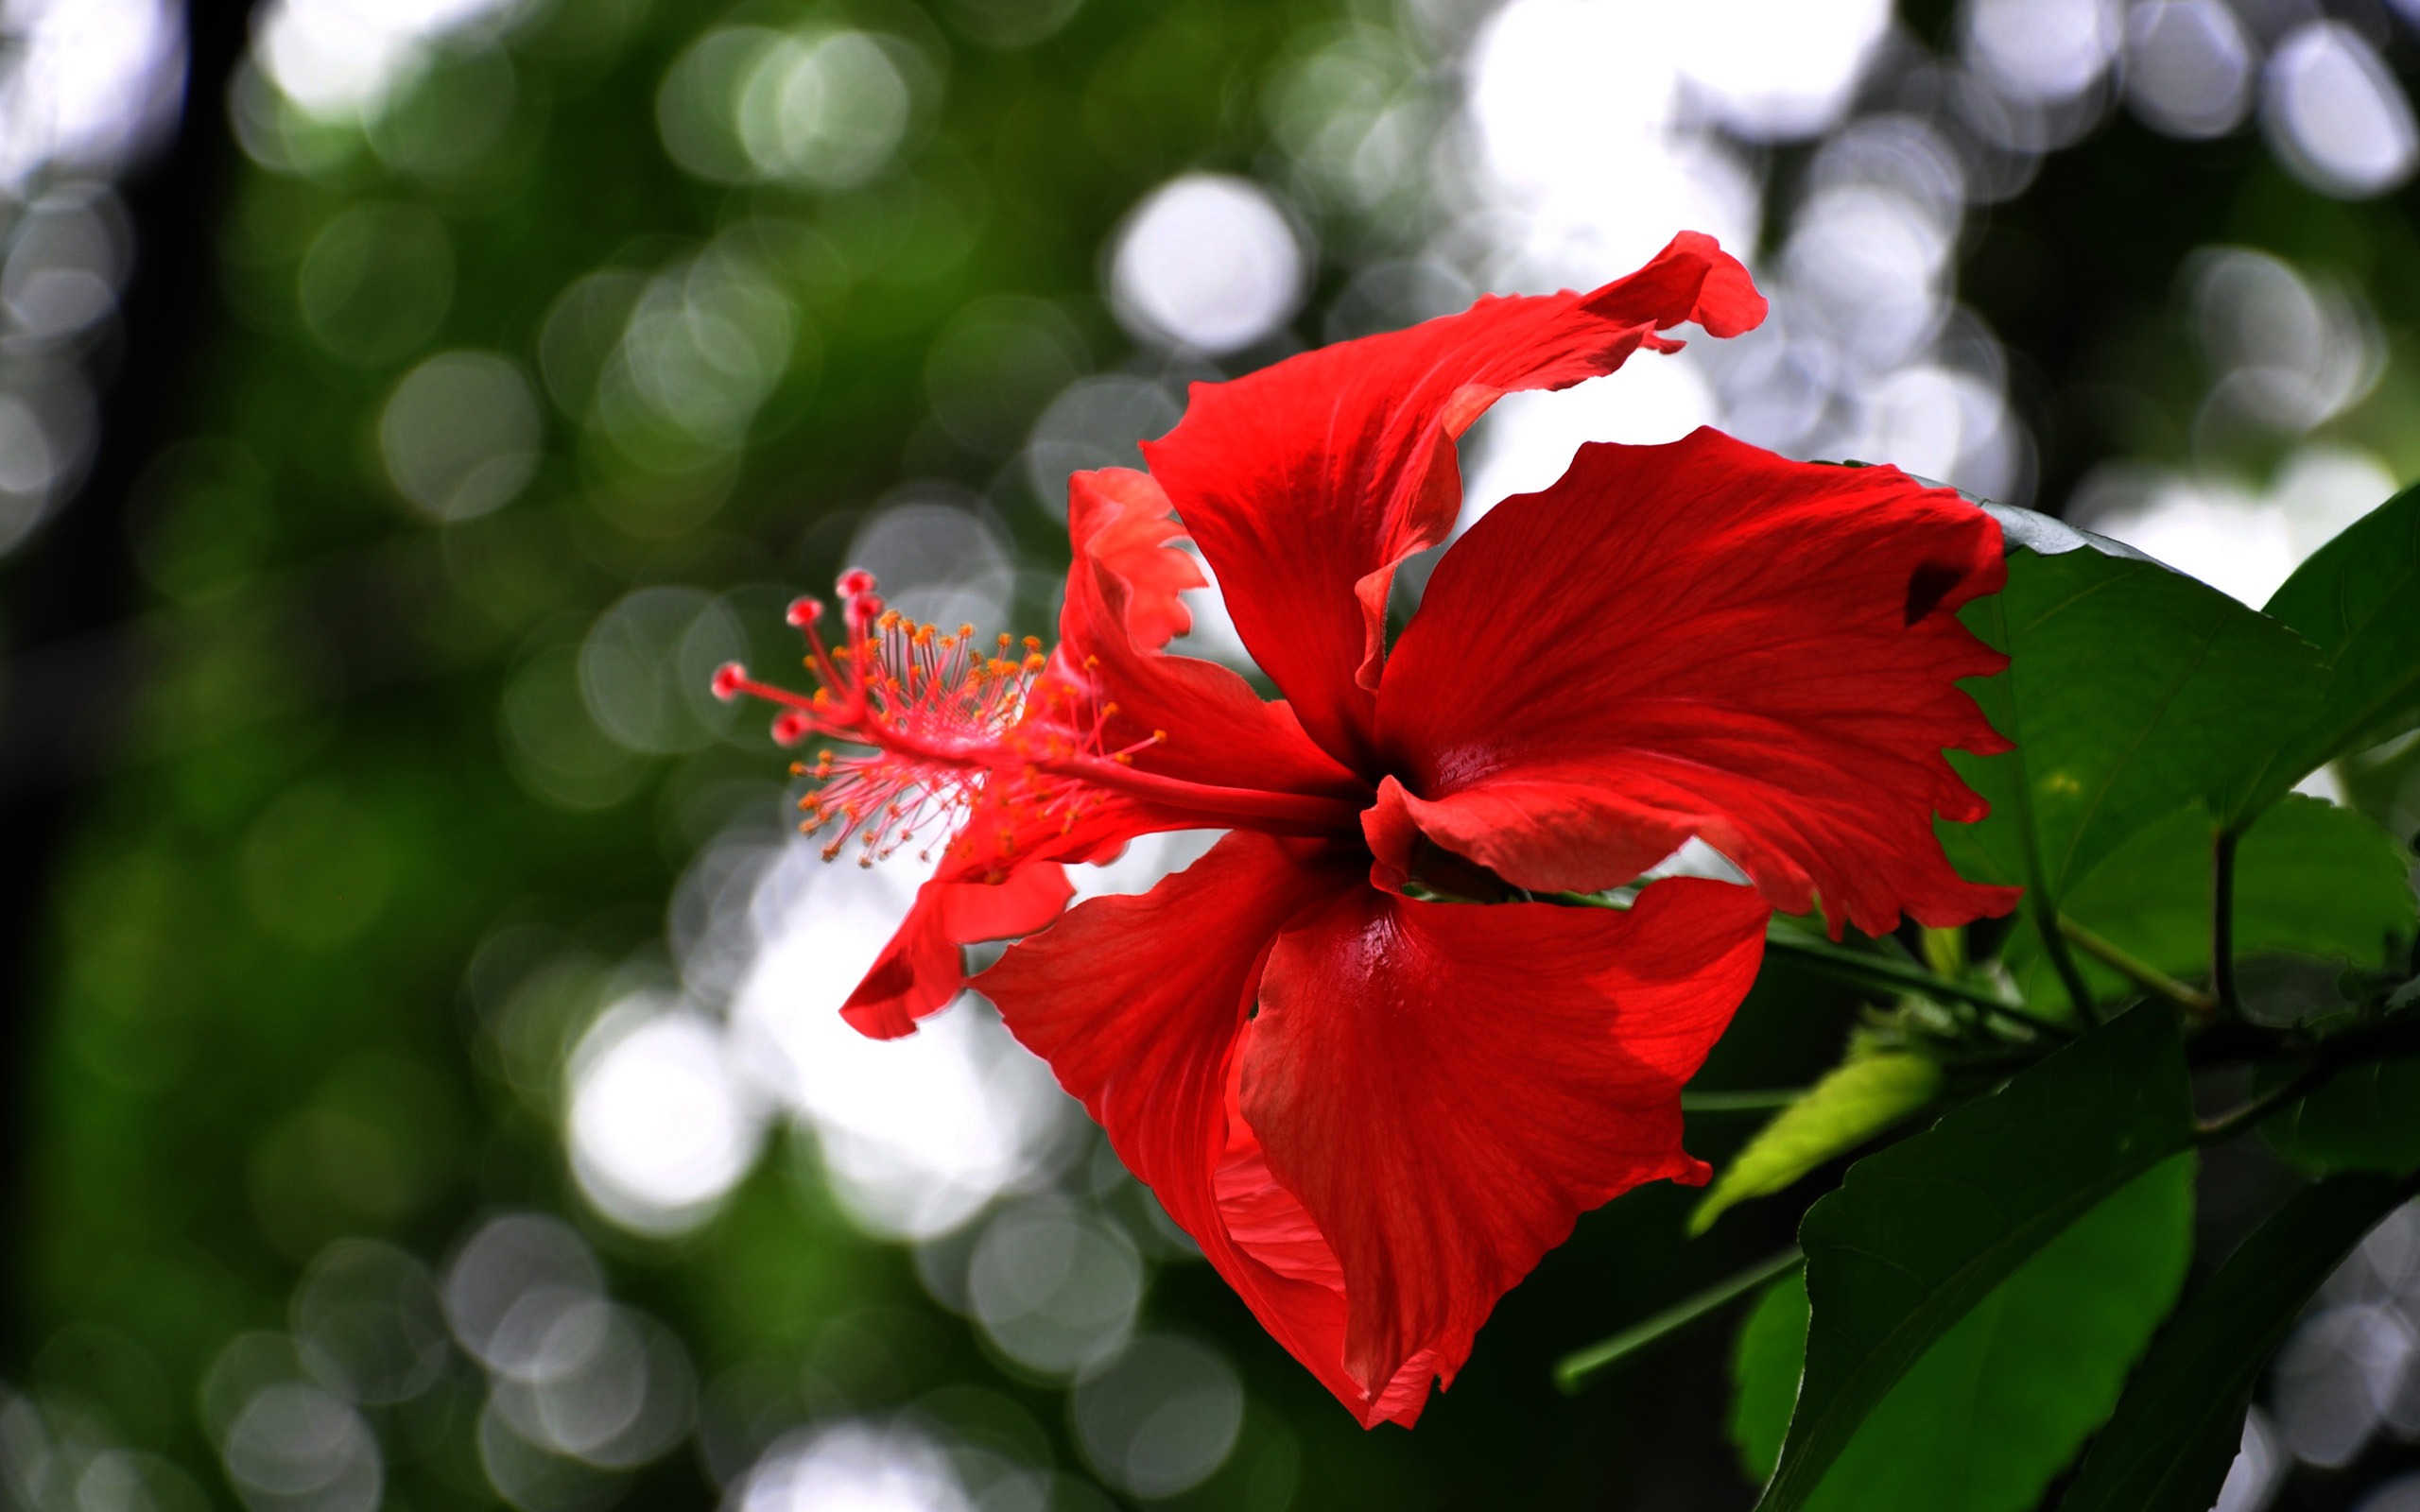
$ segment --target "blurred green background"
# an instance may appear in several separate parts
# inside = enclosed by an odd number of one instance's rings
[[[1551,1361],[1789,1240],[1787,1198],[1684,1241],[1685,1193],[1644,1190],[1596,1214],[1499,1308],[1465,1374],[1413,1432],[1362,1433],[1254,1324],[977,1001],[897,1046],[857,1042],[830,1015],[903,907],[911,873],[825,870],[787,833],[785,764],[755,717],[706,696],[720,661],[786,665],[782,604],[859,563],[923,617],[1046,633],[1055,612],[1066,472],[1123,461],[1180,414],[1184,385],[1461,306],[1479,290],[1588,286],[1630,270],[1683,226],[1713,232],[1754,266],[1775,315],[1756,335],[1502,407],[1464,449],[1472,509],[1552,479],[1581,439],[1664,440],[1708,422],[1796,455],[1871,458],[2100,526],[2257,604],[2298,558],[2420,470],[2420,247],[2412,229],[2414,13],[2311,0],[1735,0],[1691,7],[1571,0],[856,0],[700,7],[637,0],[268,0],[248,16],[145,0],[49,0],[0,19],[0,793],[9,842],[0,1503],[47,1508],[875,1509],[1746,1507],[1754,1497],[1722,1434],[1729,1324],[1701,1330],[1576,1400],[1552,1392]],[[2415,1464],[2394,1414],[2275,1383],[2262,1468],[2233,1505],[2350,1506]],[[1709,1088],[1792,1085],[1837,1057],[1855,1001],[1772,971],[1702,1079]],[[2321,777],[2328,795],[2420,829],[2420,765],[2386,750]],[[2204,1225],[2241,1224],[2283,1178],[2246,1155],[2205,1175]],[[1188,836],[1141,842],[1092,887],[1138,889],[1200,849]],[[1240,659],[1209,593],[1193,648]],[[1749,1125],[1706,1117],[1691,1146],[1718,1159]]]

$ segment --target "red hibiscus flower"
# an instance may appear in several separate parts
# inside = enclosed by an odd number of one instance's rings
[[[1389,649],[1384,614],[1394,568],[1448,537],[1461,501],[1454,440],[1499,395],[1605,374],[1684,321],[1726,337],[1758,323],[1765,301],[1711,238],[1685,232],[1644,269],[1588,295],[1484,300],[1464,314],[1315,352],[1193,394],[1184,421],[1145,452],[1150,471],[1081,473],[1071,482],[1072,566],[1056,649],[916,625],[885,609],[863,574],[842,578],[847,644],[827,650],[803,603],[820,692],[803,698],[724,669],[717,688],[782,700],[779,737],[837,736],[869,754],[818,759],[808,823],[873,858],[911,843],[942,856],[908,920],[842,1011],[869,1035],[900,1036],[959,990],[962,942],[1026,936],[977,982],[1274,1336],[1366,1423],[1415,1420],[1434,1379],[1450,1384],[1487,1313],[1586,1211],[1644,1180],[1707,1178],[1683,1146],[1679,1096],[1755,976],[1769,913],[1823,908],[1833,929],[1958,924],[2011,906],[2013,893],[1965,883],[1946,865],[1931,826],[1985,813],[1942,753],[2004,747],[1955,680],[2001,665],[1951,612],[2003,581],[1998,530],[1983,513],[1895,470],[1796,464],[1703,429],[1669,446],[1586,446],[1555,487],[1499,505],[1442,557],[1410,624]],[[1106,859],[1134,834],[1180,827],[1231,831],[1202,860],[1147,893],[1066,905],[1065,863]],[[1190,536],[1219,577],[1239,635],[1285,699],[1266,702],[1235,672],[1163,649],[1190,621],[1178,594],[1202,581],[1175,540]],[[1737,862],[1754,886],[1682,877],[1651,882],[1623,912],[1527,900],[1630,883],[1693,835]]]

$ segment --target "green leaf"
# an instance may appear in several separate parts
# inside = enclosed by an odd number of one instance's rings
[[[2190,1261],[2193,1156],[2173,1157],[2097,1206],[2029,1261],[1939,1340],[1872,1412],[1806,1504],[1819,1512],[2016,1512],[2031,1505],[2118,1400],[2128,1372],[2174,1300]],[[1743,1328],[1735,1355],[1732,1437],[1753,1480],[1771,1474],[1798,1384],[1808,1320],[1804,1280],[1792,1276],[1770,1291]]]
[[[2290,795],[2254,821],[2238,847],[2236,914],[2238,955],[2290,954],[2373,968],[2387,964],[2391,941],[2411,939],[2415,924],[2415,899],[2409,882],[2410,854],[2393,835],[2365,815],[2297,795]],[[2198,803],[2139,831],[2072,887],[2060,911],[2136,958],[2180,980],[2202,979],[2209,970],[2212,818]],[[2034,933],[2019,930],[2007,941],[2002,959],[2029,1002],[2045,1002],[2054,980]],[[2103,1002],[2129,994],[2121,975],[2078,953],[2086,976]]]
[[[1747,1478],[1759,1485],[1770,1479],[1777,1463],[1800,1384],[1810,1312],[1802,1270],[1772,1283],[1745,1319],[1736,1342],[1732,1365],[1734,1395],[1728,1429]]]
[[[2216,1500],[2238,1449],[2245,1412],[2259,1373],[2313,1293],[2361,1237],[2398,1204],[2404,1194],[2397,1183],[2365,1176],[2335,1178],[2298,1193],[2253,1234],[2181,1310],[2124,1395],[2061,1505],[2061,1512],[2206,1512]]]
[[[2264,1138],[2290,1161],[2315,1173],[2360,1171],[2404,1174],[2420,1168],[2420,1057],[2360,1064],[2342,1071],[2318,1091],[2289,1106],[2261,1125]]]
[[[1874,1410],[1939,1342],[2011,1276],[2110,1195],[2192,1143],[2193,1126],[2185,1063],[2173,1019],[2164,1005],[2140,1006],[2047,1057],[1989,1096],[1953,1111],[1928,1130],[1853,1165],[1841,1188],[1812,1206],[1800,1228],[1813,1309],[1805,1378],[1775,1477],[1759,1505],[1763,1512],[1789,1512],[1805,1506]]]
[[[2317,646],[2331,673],[2323,706],[2270,755],[2250,784],[2246,806],[2235,815],[2238,820],[2327,760],[2376,745],[2420,724],[2420,489],[2407,490],[2346,529],[2303,564],[2271,598],[2265,610]]]
[[[1824,1161],[1858,1146],[1929,1104],[1938,1093],[1942,1079],[1939,1066],[1922,1056],[1887,1052],[1853,1059],[1837,1068],[1763,1128],[1743,1147],[1703,1197],[1687,1223],[1690,1234],[1703,1233],[1723,1211],[1741,1201],[1780,1192]]]
[[[1946,1332],[1870,1415],[1806,1505],[1815,1512],[2025,1512],[2118,1403],[2127,1376],[2177,1298],[2191,1254],[2193,1155],[2172,1157],[2093,1208],[2044,1247]]]
[[[1994,809],[1979,824],[1939,826],[1953,857],[1976,880],[2026,885],[2036,908],[2054,906],[2078,881],[2134,834],[2199,797],[2225,816],[2263,756],[2260,732],[2301,728],[2319,707],[2325,674],[2316,652],[2289,628],[2247,609],[2219,591],[2141,558],[2076,548],[2051,556],[2014,552],[2004,593],[1969,607],[1967,624],[2013,657],[2007,672],[1965,684],[2016,750],[1985,759],[1953,751],[1950,758]]]

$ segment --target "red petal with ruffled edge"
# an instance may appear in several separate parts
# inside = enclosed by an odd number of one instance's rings
[[[1176,594],[1204,582],[1193,558],[1170,542],[1186,535],[1158,484],[1147,474],[1123,468],[1074,474],[1070,481],[1070,532],[1077,550],[1061,621],[1063,675],[1088,680],[1115,711],[1104,724],[1103,744],[1112,750],[1132,747],[1136,769],[1213,785],[1337,796],[1366,801],[1370,789],[1306,736],[1288,703],[1265,701],[1240,675],[1218,663],[1162,651],[1168,637],[1189,626],[1191,616]]]
[[[1206,577],[1191,556],[1169,543],[1184,535],[1162,489],[1148,473],[1117,467],[1070,474],[1068,507],[1069,533],[1074,558],[1061,626],[1063,642],[1088,650],[1100,644],[1130,646],[1136,652],[1157,651],[1191,627],[1192,616],[1181,594],[1208,585]]]
[[[1239,832],[1226,836],[1202,859],[1144,895],[1104,897],[1079,904],[1050,929],[1017,944],[974,984],[994,1002],[1012,1035],[1049,1064],[1063,1087],[1084,1103],[1129,1170],[1145,1183],[1273,1336],[1368,1424],[1388,1417],[1409,1423],[1426,1390],[1372,1397],[1343,1368],[1346,1308],[1341,1271],[1299,1203],[1270,1177],[1251,1130],[1235,1113],[1233,1058],[1260,981],[1262,961],[1286,922],[1340,893],[1363,891],[1360,859],[1337,850]]]
[[[1343,1369],[1356,1383],[1424,1394],[1429,1371],[1449,1385],[1495,1300],[1568,1235],[1578,1215],[1643,1182],[1666,1177],[1703,1183],[1709,1169],[1683,1150],[1680,1094],[1754,980],[1770,909],[1752,889],[1690,878],[1651,885],[1629,913],[1536,904],[1473,905],[1417,902],[1362,886],[1288,926],[1268,956],[1255,1016],[1242,1034],[1240,1105],[1277,1184],[1295,1196],[1335,1254],[1347,1304]]]
[[[1238,675],[1215,663],[1167,654],[1160,648],[1191,623],[1180,593],[1204,582],[1194,559],[1169,542],[1184,536],[1163,493],[1147,474],[1107,469],[1071,479],[1070,533],[1075,552],[1053,678],[1083,682],[1115,711],[1103,721],[1102,744],[1111,750],[1132,746],[1136,768],[1196,782],[1366,798],[1367,788],[1307,739],[1285,704],[1265,702]],[[1025,804],[978,801],[886,949],[841,1010],[849,1023],[873,1038],[912,1034],[916,1022],[952,1002],[963,980],[963,944],[1027,934],[1051,921],[1071,893],[1061,864],[1104,859],[1140,833],[1201,825],[1200,816],[1119,796],[1102,796],[1071,819]]]
[[[1379,734],[1394,774],[1364,825],[1385,873],[1411,867],[1408,838],[1417,832],[1524,888],[1593,890],[1627,881],[1695,834],[1739,865],[1777,907],[1799,914],[1821,900],[1836,936],[1844,919],[1878,936],[1907,913],[1927,925],[1953,925],[2014,907],[2017,890],[1972,885],[1948,866],[1932,817],[1969,823],[1988,810],[1944,759],[1945,747],[1986,753],[2008,748],[1956,679],[1996,672],[2005,661],[1964,629],[1953,610],[2005,580],[1998,527],[1982,510],[1893,469],[1797,464],[1704,428],[1668,446],[1587,445],[1553,489],[1504,502],[1444,555],[1390,662],[1379,698]]]
[[[908,917],[840,1010],[844,1021],[872,1039],[895,1039],[913,1033],[916,1021],[939,1010],[954,999],[963,984],[963,945],[1021,936],[1045,925],[1059,915],[1073,891],[1062,864],[1039,862],[1017,867],[999,884],[955,882],[936,878],[922,885]]]
[[[1194,386],[1184,419],[1166,438],[1144,444],[1145,455],[1218,577],[1239,635],[1320,744],[1349,763],[1363,765],[1383,644],[1385,599],[1396,563],[1446,539],[1460,507],[1461,485],[1452,442],[1504,392],[1566,387],[1616,369],[1638,347],[1676,348],[1655,333],[1691,320],[1720,337],[1756,326],[1766,310],[1743,268],[1703,233],[1684,232],[1642,270],[1586,295],[1484,299],[1462,314],[1302,354],[1230,383]]]

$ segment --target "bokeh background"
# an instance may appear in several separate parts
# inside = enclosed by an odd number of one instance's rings
[[[859,564],[921,617],[1046,634],[1064,565],[1063,484],[1173,424],[1188,384],[1462,306],[1478,291],[1594,286],[1695,227],[1751,260],[1774,309],[1757,333],[1498,407],[1464,448],[1471,510],[1552,479],[1582,439],[1666,440],[1708,421],[1796,456],[1871,458],[2109,530],[2256,603],[2311,548],[2420,472],[2418,4],[2353,0],[6,0],[0,7],[0,1494],[27,1512],[668,1507],[919,1512],[1749,1505],[1724,1424],[1729,1323],[1701,1329],[1576,1400],[1551,1391],[1552,1359],[1788,1241],[1787,1200],[1682,1240],[1683,1194],[1645,1190],[1591,1217],[1499,1310],[1462,1379],[1413,1432],[1363,1433],[1269,1341],[978,1000],[890,1046],[858,1041],[832,1015],[913,889],[912,867],[825,868],[789,832],[784,757],[705,683],[725,659],[787,665],[783,603]],[[2337,1280],[2264,1388],[2224,1507],[2420,1509],[2420,1220],[2397,1220]],[[1791,1085],[1838,1055],[1854,1000],[1772,971],[1703,1084]],[[2240,1149],[2204,1172],[2204,1240],[2238,1235],[2289,1177]],[[2381,751],[2321,779],[2410,836],[2420,823],[2413,755]],[[1188,835],[1143,841],[1083,886],[1136,890],[1201,850]],[[1242,662],[1210,590],[1191,647]],[[1691,1142],[1717,1158],[1748,1130],[1709,1115]]]

